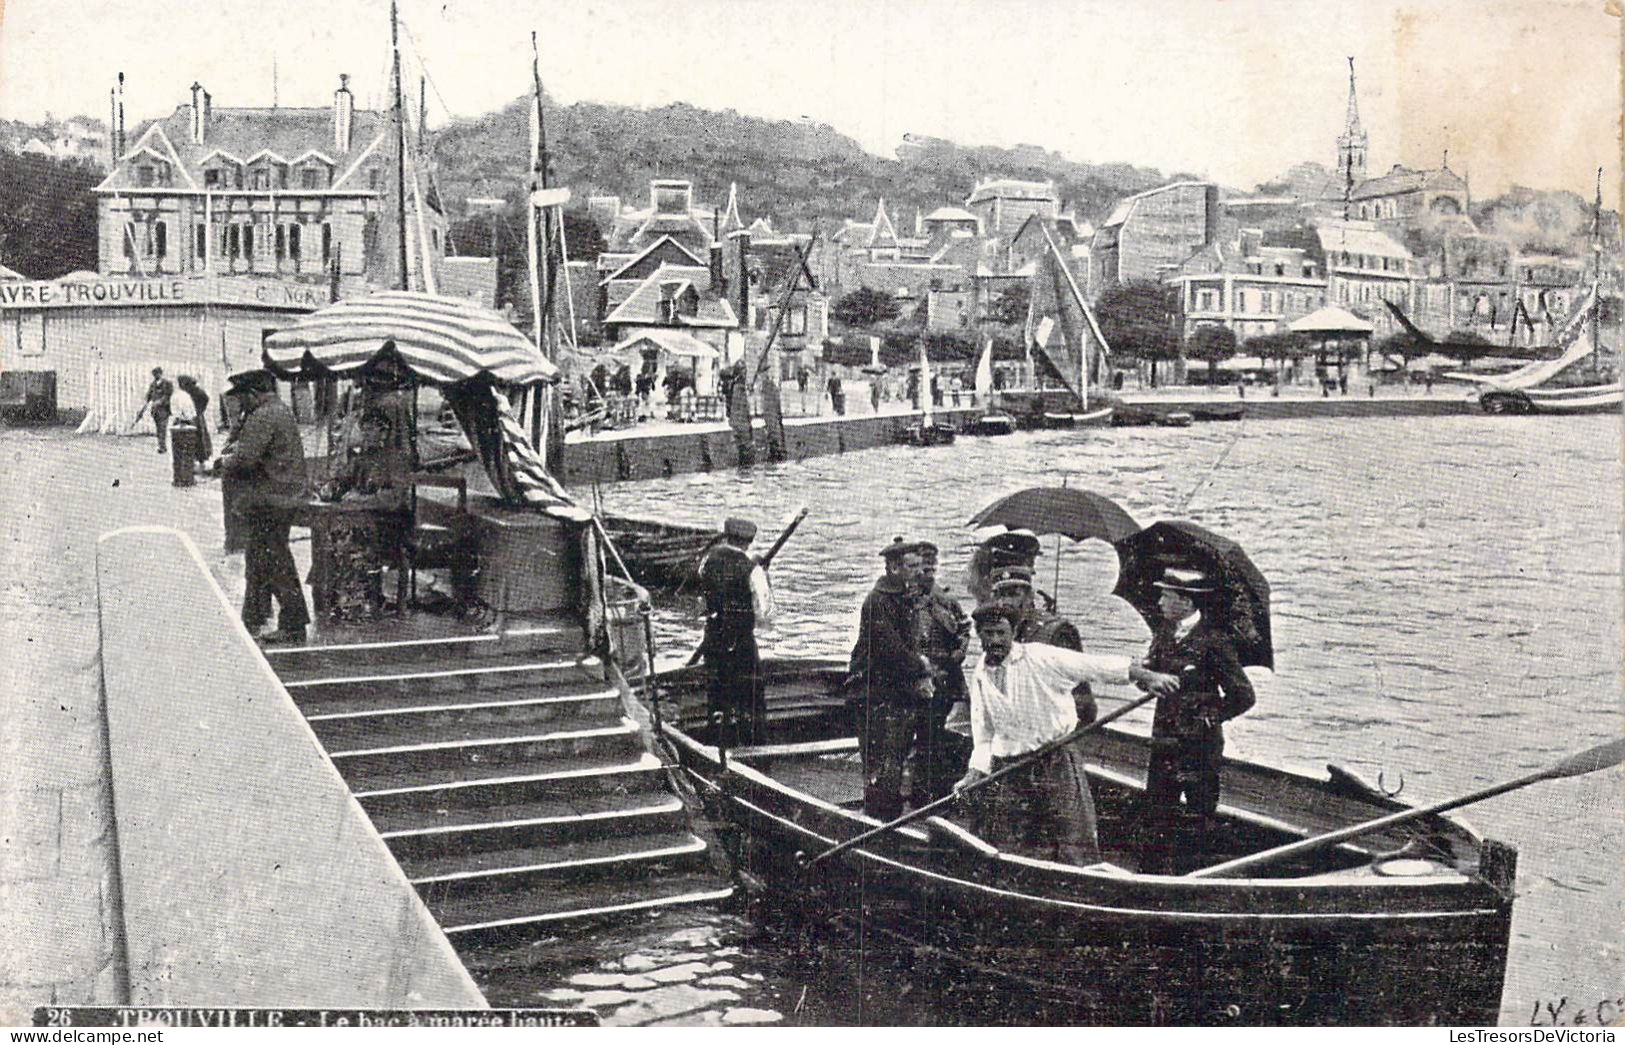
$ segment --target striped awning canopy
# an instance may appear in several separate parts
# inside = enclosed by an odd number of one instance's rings
[[[442,387],[481,377],[506,385],[526,385],[557,380],[559,372],[522,333],[497,313],[466,300],[416,292],[390,291],[342,300],[298,319],[293,325],[267,337],[264,354],[267,365],[285,377],[353,376],[383,357],[393,356],[420,380]]]

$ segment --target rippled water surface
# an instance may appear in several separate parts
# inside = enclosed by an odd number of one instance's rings
[[[937,541],[954,585],[969,552],[966,518],[986,501],[1022,486],[1066,482],[1115,497],[1141,522],[1184,516],[1239,541],[1272,582],[1277,672],[1258,677],[1258,707],[1228,728],[1228,754],[1316,775],[1330,762],[1405,785],[1404,798],[1422,804],[1517,776],[1621,732],[1620,427],[1614,418],[1446,418],[1218,423],[1182,429],[1109,429],[962,440],[953,448],[879,450],[761,469],[603,488],[609,510],[711,525],[732,512],[758,518],[767,537],[803,501],[812,514],[773,566],[781,617],[762,645],[777,655],[844,654],[860,599],[878,571],[877,549],[897,533]],[[740,909],[670,912],[584,940],[538,943],[535,967],[487,981],[493,1004],[587,1003],[613,1022],[952,1023],[1023,1020],[996,997],[949,998],[906,970],[865,964],[859,938],[838,926],[811,931],[779,913]],[[213,484],[175,492],[149,441],[75,438],[65,433],[2,432],[7,487],[0,522],[12,565],[0,588],[0,623],[57,634],[49,648],[8,642],[7,656],[24,651],[24,677],[94,693],[94,594],[89,582],[95,533],[123,524],[162,522],[189,530],[219,572],[241,568],[219,554],[219,494]],[[1625,833],[1619,771],[1534,786],[1464,811],[1482,832],[1518,846],[1520,891],[1502,1017],[1527,1024],[1535,1004],[1567,998],[1563,1016],[1625,994],[1621,928]],[[1142,652],[1150,635],[1135,613],[1110,596],[1116,558],[1103,544],[1065,545],[1060,556],[1060,602],[1095,649]],[[698,634],[688,607],[667,605],[657,619],[662,656],[685,658]],[[1055,547],[1047,543],[1040,567],[1043,587],[1055,587]]]

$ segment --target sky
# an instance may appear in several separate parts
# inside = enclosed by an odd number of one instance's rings
[[[1605,167],[1604,202],[1619,205],[1620,19],[1607,11],[1613,0],[760,0],[401,0],[409,88],[423,67],[430,81],[429,127],[499,107],[530,88],[530,31],[537,31],[544,84],[554,98],[652,106],[678,101],[765,117],[823,122],[888,158],[906,132],[942,137],[966,144],[1037,144],[1084,162],[1122,162],[1196,174],[1244,190],[1304,159],[1333,164],[1348,94],[1348,55],[1356,58],[1361,119],[1370,138],[1368,169],[1448,164],[1470,177],[1477,198],[1517,184],[1592,194],[1597,166]],[[388,0],[73,0],[0,0],[0,117],[30,120],[81,113],[105,117],[116,71],[125,71],[127,122],[169,113],[200,80],[220,106],[329,105],[340,72],[349,73],[362,105],[388,98]]]

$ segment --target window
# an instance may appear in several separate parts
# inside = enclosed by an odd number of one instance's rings
[[[204,172],[204,183],[206,188],[213,188],[220,187],[221,183],[221,172],[217,169],[209,169]]]
[[[167,223],[163,221],[157,221],[153,227],[156,256],[160,259],[167,258]]]
[[[432,228],[430,232],[432,248],[434,253],[438,254],[440,250],[440,236],[438,228]]]
[[[1243,312],[1247,310],[1246,297],[1246,292],[1240,288],[1234,289],[1234,311],[1238,313]]]
[[[155,171],[153,167],[148,165],[143,165],[136,168],[136,181],[138,186],[143,187],[149,187],[155,184]]]
[[[1302,271],[1301,273],[1303,278],[1314,278],[1314,266],[1308,263],[1302,264]]]
[[[256,189],[268,189],[270,186],[270,172],[266,168],[260,167],[251,171],[251,188]]]
[[[276,167],[276,187],[280,189],[286,189],[288,186],[288,167],[280,165]]]
[[[788,336],[796,336],[805,335],[807,331],[807,309],[805,305],[791,307],[786,314],[783,332]]]
[[[275,245],[274,249],[276,261],[280,262],[286,259],[286,231],[285,227],[281,225],[277,225],[275,229]]]
[[[239,256],[241,231],[239,225],[232,224],[227,227],[227,248],[225,252],[228,257],[234,258]]]
[[[242,256],[245,258],[251,258],[253,254],[254,244],[254,227],[250,224],[244,224],[242,227],[241,242],[242,248]]]
[[[242,189],[244,185],[244,176],[241,168],[235,168],[233,172],[233,186],[238,189]]]
[[[1199,311],[1215,311],[1217,308],[1217,295],[1215,291],[1211,290],[1200,290],[1197,294],[1197,307]]]
[[[331,224],[324,222],[321,227],[321,259],[324,266],[330,264],[332,259],[332,233]]]
[[[377,214],[368,214],[365,219],[363,230],[363,265],[368,265],[378,252],[378,234],[379,226]]]
[[[380,172],[378,168],[374,167],[368,169],[368,184],[370,189],[375,190],[379,189],[380,179]]]
[[[288,256],[297,262],[301,257],[301,240],[302,226],[296,222],[288,226]]]
[[[317,189],[326,187],[326,173],[324,169],[315,165],[306,167],[301,170],[301,187],[307,189]]]
[[[196,262],[206,258],[208,249],[207,226],[198,223],[194,228],[194,253]]]
[[[1285,264],[1278,262],[1274,264],[1274,275],[1280,277],[1285,275]]]

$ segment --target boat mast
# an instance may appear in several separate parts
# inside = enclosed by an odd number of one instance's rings
[[[528,276],[533,316],[533,339],[537,349],[545,358],[549,356],[546,341],[541,273],[542,265],[537,236],[537,217],[534,198],[545,178],[541,138],[542,128],[542,97],[536,37],[534,30],[531,35],[533,54],[534,116],[529,121],[531,179],[527,189],[525,208],[526,216]],[[541,439],[545,393],[539,387],[530,391],[531,404],[530,430],[533,447],[542,448]]]
[[[395,127],[397,171],[397,234],[399,277],[399,289],[409,291],[407,233],[405,206],[405,139],[397,6],[395,0],[391,0],[390,12],[393,65],[393,112]]]
[[[1592,236],[1593,276],[1591,330],[1592,350],[1591,354],[1593,374],[1600,374],[1599,347],[1600,305],[1600,285],[1602,246],[1601,237],[1601,189],[1602,167],[1597,170]]]

